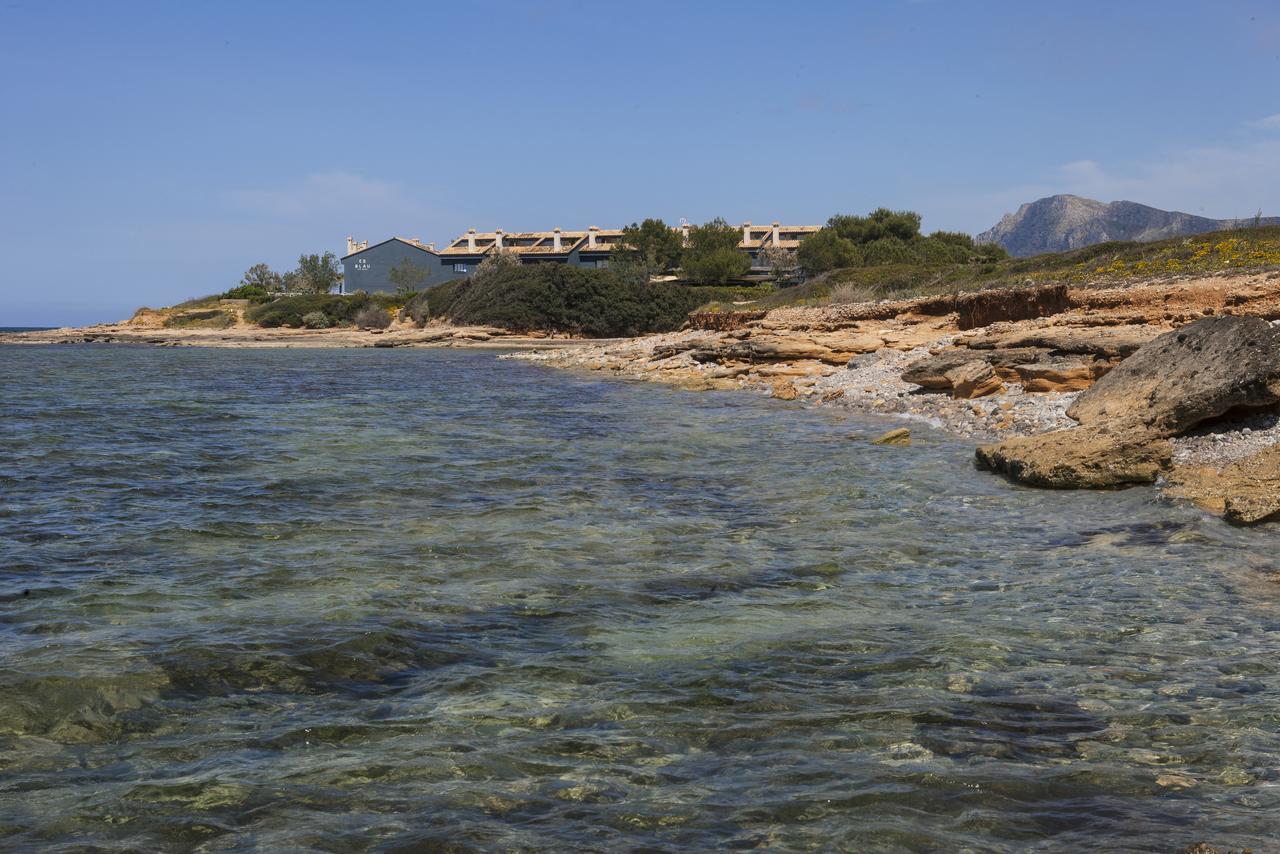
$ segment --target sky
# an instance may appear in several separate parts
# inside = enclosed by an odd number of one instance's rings
[[[302,253],[344,251],[346,235],[375,242],[394,235],[445,243],[471,228],[506,231],[619,226],[646,217],[809,224],[882,206],[918,210],[926,228],[980,232],[1023,203],[1061,191],[1222,217],[1280,214],[1280,6],[1269,2],[966,2],[962,0],[868,0],[864,2],[685,2],[286,3],[109,3],[5,0],[0,1],[0,248],[0,326],[85,324],[126,318],[139,305],[164,305],[228,289],[256,262],[288,270]]]

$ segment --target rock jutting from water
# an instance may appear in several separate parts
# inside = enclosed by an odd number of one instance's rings
[[[1075,400],[1066,413],[1081,425],[1041,436],[1018,438],[977,449],[977,464],[1023,483],[1060,488],[1094,488],[1153,482],[1170,470],[1174,452],[1168,439],[1207,421],[1241,410],[1256,410],[1280,403],[1280,333],[1262,319],[1247,317],[1211,317],[1164,334],[1141,347]],[[1228,521],[1250,525],[1280,512],[1280,465],[1272,447],[1210,476],[1175,475],[1179,494],[1224,513]]]

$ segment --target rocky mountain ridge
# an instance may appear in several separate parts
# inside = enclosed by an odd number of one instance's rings
[[[1280,225],[1280,217],[1232,219],[1215,219],[1174,211],[1168,211],[1129,201],[1104,202],[1068,194],[1059,194],[1021,205],[1017,212],[1005,215],[994,227],[978,235],[977,242],[998,244],[1015,256],[1023,257],[1045,253],[1066,251],[1108,241],[1147,241],[1255,225]]]

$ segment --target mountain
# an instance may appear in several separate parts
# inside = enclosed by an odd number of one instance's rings
[[[1180,212],[1167,211],[1129,201],[1104,202],[1072,195],[1049,196],[1020,206],[1016,213],[1006,214],[996,226],[976,236],[977,243],[998,243],[1013,255],[1022,257],[1051,252],[1059,252],[1109,241],[1145,241],[1254,225],[1255,219],[1213,219]],[[1280,217],[1265,217],[1260,224],[1280,225]]]

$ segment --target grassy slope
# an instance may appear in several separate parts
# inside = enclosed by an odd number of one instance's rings
[[[1165,278],[1235,271],[1247,272],[1280,268],[1280,226],[1223,231],[1146,243],[1111,242],[1066,252],[989,263],[939,266],[895,265],[841,269],[746,304],[715,303],[705,307],[710,310],[768,308],[790,305],[818,305],[910,297],[1015,285],[1061,283],[1079,286],[1113,287]]]

